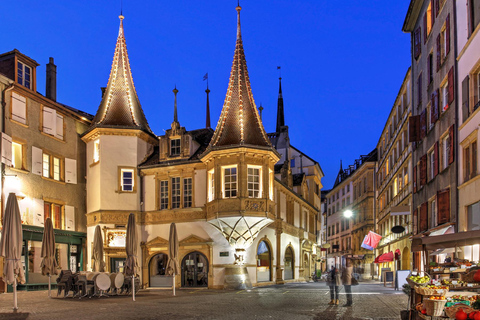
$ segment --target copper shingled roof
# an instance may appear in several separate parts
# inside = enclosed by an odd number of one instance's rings
[[[130,127],[142,130],[153,135],[141,107],[134,85],[129,62],[124,34],[123,23],[124,16],[119,16],[120,20],[120,26],[110,75],[106,89],[96,115],[92,123],[92,127],[100,127],[105,126],[112,127],[116,126],[124,128]]]
[[[233,63],[226,96],[220,118],[217,125],[214,135],[210,143],[210,147],[220,147],[232,145],[243,145],[243,144],[267,147],[271,146],[270,142],[266,134],[255,105],[251,89],[241,35],[240,20],[240,13],[241,7],[237,5],[237,37]]]

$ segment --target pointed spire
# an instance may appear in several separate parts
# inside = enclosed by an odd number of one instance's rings
[[[209,95],[210,91],[208,85],[208,79],[207,82],[207,89],[205,90],[206,94],[206,128],[211,128],[210,117],[210,112],[209,99]]]
[[[279,77],[279,90],[277,106],[277,114],[276,131],[278,134],[281,130],[282,129],[280,128],[285,126],[284,115],[284,107],[282,91],[281,83],[282,77]],[[281,67],[276,67],[279,68]]]
[[[173,122],[174,122],[178,123],[177,108],[177,93],[179,92],[175,84],[175,88],[171,91],[174,93],[174,118]]]
[[[342,160],[340,160],[340,171],[338,172],[343,172]]]
[[[255,105],[251,89],[241,35],[240,20],[240,14],[241,8],[238,4],[236,8],[237,14],[237,35],[235,51],[227,92],[222,111],[213,137],[211,141],[210,146],[214,147],[246,144],[267,147],[272,147],[267,136]]]
[[[262,114],[264,107],[263,109],[262,103],[260,103],[260,107],[258,108],[259,110],[259,114],[261,121],[262,119]]]
[[[109,127],[123,127],[140,129],[152,135],[154,135],[149,126],[142,109],[135,89],[131,72],[124,34],[123,22],[124,16],[120,14],[120,24],[112,66],[110,75],[106,89],[101,102],[94,119],[93,119],[91,128],[104,126]]]

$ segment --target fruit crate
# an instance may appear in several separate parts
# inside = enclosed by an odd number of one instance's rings
[[[412,288],[416,286],[425,286],[430,283],[431,277],[427,272],[423,271],[411,271],[407,277],[406,280],[407,282]],[[426,276],[428,279],[424,282],[422,281],[420,282],[410,278],[413,276],[416,276],[424,278],[424,280]]]

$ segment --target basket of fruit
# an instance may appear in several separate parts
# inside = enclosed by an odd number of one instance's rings
[[[447,307],[444,309],[446,314],[449,318],[457,319],[464,318],[462,319],[467,319],[468,315],[469,314],[475,311],[473,308],[464,304],[457,304],[451,307]]]
[[[424,271],[413,271],[407,276],[406,280],[408,284],[412,287],[417,286],[426,286],[430,281],[431,277]]]
[[[444,307],[447,300],[442,296],[431,296],[430,298],[426,299],[423,300],[426,310],[426,314],[430,316],[434,316],[436,317],[441,316],[444,310]]]
[[[449,287],[447,286],[446,286],[427,285],[422,287],[418,286],[415,287],[416,293],[423,295],[443,296],[449,291]]]

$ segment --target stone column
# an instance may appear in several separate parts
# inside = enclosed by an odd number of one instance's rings
[[[284,284],[283,274],[284,268],[282,268],[282,262],[281,258],[282,250],[281,236],[283,232],[282,224],[283,220],[281,218],[277,218],[276,223],[275,233],[276,233],[276,265],[276,277],[275,282],[278,284]]]

